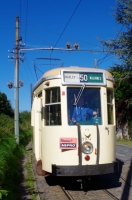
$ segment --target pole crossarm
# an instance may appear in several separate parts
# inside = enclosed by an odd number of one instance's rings
[[[101,52],[116,53],[118,53],[124,51],[124,49],[110,50],[105,49],[101,50],[97,50],[85,49],[78,49],[80,50],[72,49],[60,48],[48,47],[44,48],[46,47],[43,47],[39,48],[21,48],[18,50],[23,51],[32,51],[43,50],[58,51],[68,51],[73,52],[71,51],[78,52],[88,52],[92,53]]]

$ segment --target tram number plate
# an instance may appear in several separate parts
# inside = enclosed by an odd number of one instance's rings
[[[80,73],[80,82],[84,82],[95,83],[103,83],[103,74],[101,73]]]
[[[77,138],[60,138],[60,149],[77,149]]]

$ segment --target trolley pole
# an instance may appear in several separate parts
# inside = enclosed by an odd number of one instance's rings
[[[15,65],[14,83],[14,97],[15,103],[14,118],[15,133],[15,137],[17,145],[19,145],[19,18],[20,17],[16,16],[16,39],[15,50],[16,54]]]

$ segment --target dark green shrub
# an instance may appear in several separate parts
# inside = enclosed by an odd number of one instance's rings
[[[3,93],[0,92],[0,113],[2,113],[11,117],[12,119],[14,115],[14,112],[11,106],[11,104],[9,100],[7,99],[7,95]]]
[[[4,114],[0,114],[0,138],[4,137],[5,133],[6,134],[10,135],[8,134],[14,134],[14,119],[9,117],[9,116]]]
[[[20,114],[20,145],[18,146],[15,139],[14,134],[14,119],[4,114],[0,114],[0,192],[0,197],[2,194],[2,200],[19,200],[17,188],[17,186],[21,178],[20,163],[23,154],[25,150],[24,147],[31,139],[31,134],[30,117],[30,113],[25,111],[23,115],[23,113]]]

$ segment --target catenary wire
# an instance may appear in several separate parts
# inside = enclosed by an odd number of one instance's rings
[[[24,62],[23,66],[21,62],[20,63],[20,76],[23,77],[24,86],[26,83],[27,86],[30,85],[30,80],[32,80],[30,71],[28,67],[26,67],[25,62]],[[28,14],[28,0],[27,0],[26,9],[26,16],[25,31],[26,29],[25,34],[25,43],[26,41],[26,36],[27,28]],[[21,22],[21,12],[22,8],[21,10],[21,5],[22,1],[20,0],[20,22]],[[21,23],[20,23],[19,22],[20,28],[19,26],[20,34],[21,34]]]
[[[61,38],[63,34],[70,22],[76,11],[80,4],[82,0],[80,0],[77,5],[75,9],[69,19],[64,28],[59,37],[54,46],[54,48],[55,48]],[[53,50],[50,52],[50,58],[51,58]],[[50,59],[50,63],[51,65],[51,61]],[[50,68],[51,68],[51,67],[50,66]]]
[[[27,4],[26,13],[26,20],[25,33],[25,44],[26,42],[26,37],[27,27],[28,15],[28,0],[27,0]]]
[[[20,1],[20,20],[21,18],[21,0]],[[19,27],[21,30],[21,24],[20,22],[20,27]],[[21,35],[21,32],[20,33]]]
[[[68,38],[73,40],[78,41],[82,43],[88,44],[89,45],[97,47],[101,47],[100,46],[90,43],[86,41],[81,40],[77,38],[71,37],[67,35],[64,35],[63,33],[62,37]],[[27,25],[35,28],[40,30],[48,32],[53,34],[60,35],[60,33],[56,32],[43,28],[33,25],[29,23]],[[24,23],[23,21],[22,23]]]
[[[64,28],[57,41],[54,46],[55,48],[58,43],[63,34],[70,22],[76,11],[80,4],[82,0],[80,0],[72,14]]]
[[[54,45],[46,41],[41,38],[40,38],[37,36],[36,36],[33,34],[27,31],[26,30],[26,35],[27,33],[31,36],[44,42],[52,46]],[[21,31],[25,32],[22,28]]]

